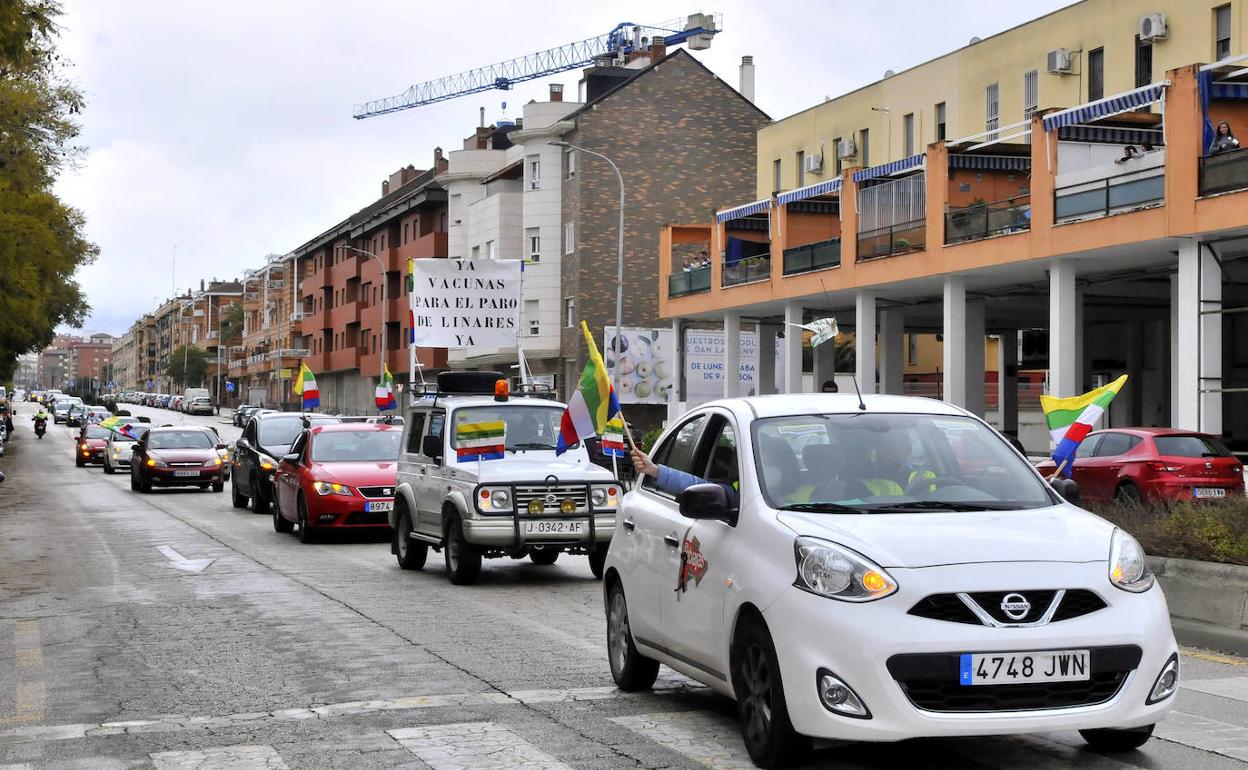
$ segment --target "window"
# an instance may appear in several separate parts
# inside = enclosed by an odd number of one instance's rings
[[[410,427],[409,430],[406,452],[410,454],[422,454],[421,440],[427,414],[425,411],[421,411],[413,410],[409,415],[407,422]]]
[[[575,250],[575,228],[574,223],[570,222],[565,224],[564,229],[564,254],[573,254]]]
[[[804,167],[805,155],[804,151],[798,151],[795,158],[796,168],[796,187],[800,188],[805,185],[805,181],[804,177],[805,171]]]
[[[410,223],[405,222],[403,232],[403,242],[404,244],[408,243],[409,239],[409,233]]]
[[[526,235],[529,247],[528,258],[531,262],[536,262],[540,261],[540,230],[537,228],[527,228]]]
[[[780,159],[775,159],[773,162],[773,192],[778,192],[782,190],[782,163]]]
[[[575,298],[565,298],[565,328],[574,328],[575,324]]]
[[[1095,453],[1094,457],[1112,457],[1124,455],[1140,443],[1141,439],[1126,433],[1110,432],[1105,434]]]
[[[996,130],[999,126],[999,83],[992,83],[987,86],[986,91],[986,113],[985,130],[989,132],[987,138],[988,141],[995,141],[998,137]]]
[[[487,259],[492,260],[496,259],[495,242],[491,240],[492,241],[487,241],[485,250]]]
[[[863,128],[860,133],[860,145],[859,149],[860,153],[861,165],[865,167],[869,167],[869,148],[870,144],[869,137],[869,129]]]
[[[917,363],[917,335],[913,334],[906,335],[907,349],[907,364],[913,365]]]
[[[386,245],[386,235],[382,233],[380,240],[380,248],[385,251]]]
[[[541,185],[540,180],[540,160],[535,155],[529,158],[527,166],[529,175],[529,190],[535,190],[540,189]]]
[[[719,415],[713,415],[708,430],[708,436],[714,436],[708,444],[707,459],[705,467],[699,475],[709,481],[726,484],[734,487],[739,486],[739,470],[736,439],[734,428],[728,419]]]
[[[915,155],[915,137],[914,132],[915,122],[913,113],[908,113],[903,116],[903,142],[904,156],[909,157]]]
[[[576,173],[576,151],[569,149],[564,152],[566,175],[567,179],[574,177]]]
[[[839,177],[842,173],[843,163],[840,151],[840,146],[842,141],[842,137],[836,137],[833,141],[833,153],[835,157],[835,175]]]
[[[695,472],[692,467],[699,436],[706,421],[706,415],[699,415],[686,422],[659,447],[652,455],[654,462],[663,464],[671,468],[691,473]],[[643,481],[643,487],[652,491],[658,491],[656,478],[646,475]]]
[[[1153,47],[1151,41],[1144,41],[1136,34],[1135,39],[1135,86],[1140,87],[1150,84],[1152,80],[1153,58]],[[1144,112],[1150,110],[1146,105]]]
[[[1231,5],[1227,4],[1214,9],[1214,61],[1220,61],[1231,55]]]
[[[471,250],[471,258],[475,260],[475,259],[479,259],[480,255],[480,246],[473,246]]]
[[[1095,434],[1088,437],[1080,443],[1076,450],[1075,455],[1075,460],[1093,456],[1097,447],[1105,434]]]
[[[1024,118],[1029,120],[1038,108],[1038,70],[1031,70],[1024,74]]]
[[[535,300],[526,300],[524,304],[524,316],[527,322],[530,336],[536,336],[540,334],[539,315],[539,303]]]
[[[1089,102],[1101,99],[1104,95],[1104,51],[1102,47],[1088,51],[1088,91],[1087,98]]]

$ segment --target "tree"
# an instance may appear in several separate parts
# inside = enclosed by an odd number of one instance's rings
[[[235,301],[221,311],[223,313],[221,323],[221,344],[226,345],[235,345],[241,343],[244,320],[244,309],[240,302]]]
[[[205,350],[192,345],[179,347],[172,352],[165,372],[175,383],[184,387],[191,386],[202,387],[207,371],[206,359],[207,355]]]
[[[61,5],[55,0],[11,0],[0,4],[0,275],[4,276],[4,291],[0,292],[0,379],[7,379],[15,368],[17,355],[47,345],[59,324],[80,326],[90,308],[73,276],[77,268],[94,260],[99,249],[82,234],[85,220],[81,212],[64,205],[51,190],[58,173],[81,157],[82,149],[72,144],[80,129],[73,116],[83,109],[83,96],[62,77],[63,61],[55,48]]]

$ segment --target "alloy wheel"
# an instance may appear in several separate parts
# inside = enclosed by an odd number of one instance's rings
[[[742,676],[746,691],[743,701],[745,716],[745,730],[749,741],[758,745],[765,743],[770,732],[773,713],[772,692],[773,688],[772,681],[773,674],[771,670],[766,652],[761,646],[756,643],[746,649],[743,663]]]
[[[608,645],[609,661],[614,673],[619,673],[624,670],[630,631],[625,598],[621,590],[613,594],[608,619]]]

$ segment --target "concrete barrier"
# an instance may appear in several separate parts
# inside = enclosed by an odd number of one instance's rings
[[[1248,567],[1165,557],[1148,557],[1149,564],[1165,592],[1175,634],[1180,644],[1201,647],[1241,655],[1248,655]]]

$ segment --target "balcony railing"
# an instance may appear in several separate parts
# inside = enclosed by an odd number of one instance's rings
[[[711,267],[706,267],[669,274],[669,297],[677,297],[700,292],[709,291],[711,284]]]
[[[766,257],[755,256],[742,259],[731,265],[725,264],[723,270],[722,285],[726,287],[765,280],[769,279],[771,270],[770,259]]]
[[[283,358],[302,358],[308,356],[310,352],[307,348],[291,348],[287,349],[280,349],[268,352],[268,360],[277,360]]]
[[[246,292],[244,295],[244,301],[257,301],[259,297],[258,292],[251,291],[253,292]]]
[[[1199,195],[1209,195],[1243,189],[1248,189],[1248,147],[1246,147],[1200,158],[1199,187]]]
[[[841,256],[840,252],[841,242],[839,237],[828,240],[785,249],[784,254],[783,274],[788,275],[839,266],[841,262]]]
[[[290,321],[295,322],[299,322],[307,318],[311,317],[312,313],[311,311],[301,310],[291,312],[290,317]]]
[[[892,255],[903,252],[925,248],[925,220],[920,219],[862,232],[857,235],[857,260],[865,260]]]
[[[976,240],[996,235],[1030,230],[1030,200],[1021,201],[1003,201],[991,203],[978,204],[948,211],[945,216],[946,231],[945,236],[945,244],[951,244]]]
[[[1164,201],[1165,150],[1155,150],[1120,164],[1110,164],[1059,174],[1054,194],[1055,206],[1055,221],[1060,223],[1084,218],[1105,216],[1158,203]]]
[[[268,287],[271,289],[280,289],[284,287],[284,279],[270,279],[268,282]]]

